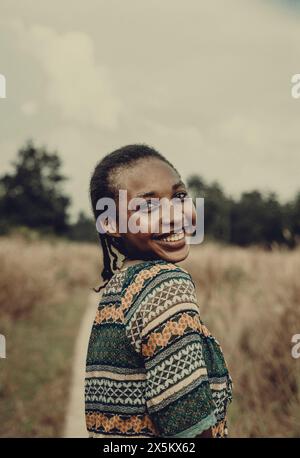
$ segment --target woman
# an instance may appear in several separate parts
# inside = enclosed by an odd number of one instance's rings
[[[126,146],[106,155],[95,168],[90,185],[91,202],[97,224],[101,215],[96,202],[105,197],[113,198],[116,204],[117,214],[114,228],[108,218],[101,220],[99,235],[103,251],[103,267],[102,278],[106,283],[98,289],[103,291],[91,332],[86,362],[85,401],[86,425],[90,437],[102,438],[143,437],[227,437],[227,406],[232,396],[232,383],[220,345],[207,329],[200,318],[194,283],[189,273],[176,264],[188,257],[189,247],[184,227],[174,233],[175,219],[173,212],[169,219],[170,230],[164,232],[165,222],[159,214],[159,230],[154,232],[150,224],[151,213],[157,210],[150,198],[183,200],[188,194],[178,172],[168,160],[154,149],[146,145],[140,144]],[[139,232],[121,232],[119,227],[120,217],[128,222],[138,212],[139,218],[148,218],[147,229]],[[118,194],[119,189],[126,190],[128,201],[137,197],[145,199],[146,205],[133,209],[119,205]]]

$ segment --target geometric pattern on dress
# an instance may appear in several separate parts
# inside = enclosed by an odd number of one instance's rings
[[[141,350],[141,343],[142,331],[148,324],[159,316],[162,312],[167,310],[177,304],[186,303],[193,303],[197,306],[197,301],[194,294],[194,286],[189,280],[175,279],[171,279],[156,287],[140,305],[136,312],[126,324],[126,329],[129,334],[133,344],[139,354]]]
[[[192,419],[200,417],[194,399],[193,390],[197,388],[197,396],[201,396],[203,378],[207,381],[203,386],[203,397],[209,385],[214,407],[210,404],[208,412],[213,408],[217,424],[212,427],[213,437],[223,437],[227,435],[226,410],[228,401],[232,398],[230,374],[224,376],[224,367],[219,351],[216,347],[218,343],[200,319],[194,283],[189,273],[184,269],[166,261],[161,260],[130,267],[125,271],[115,273],[104,289],[93,326],[92,333],[104,323],[120,324],[118,332],[123,328],[124,335],[133,345],[132,350],[128,349],[123,359],[119,359],[117,334],[111,333],[111,345],[106,341],[103,350],[99,348],[95,338],[97,334],[91,335],[85,385],[86,424],[90,437],[118,437],[127,436],[138,437],[161,436],[152,420],[157,421],[161,412],[161,419],[164,423],[163,428],[178,430],[178,417],[174,414],[189,405],[193,414]],[[186,427],[193,425],[190,415],[186,419]],[[123,380],[127,373],[130,377],[136,374],[135,380]],[[112,371],[112,379],[106,374],[100,374],[101,371]],[[199,333],[208,338],[196,340]],[[148,407],[148,414],[153,413],[153,417],[142,413]],[[143,357],[139,363],[136,352]],[[168,417],[165,416],[164,408],[168,409]],[[105,331],[104,336],[110,339],[109,334]],[[223,389],[224,379],[228,385]],[[114,359],[121,362],[113,365]],[[212,359],[216,350],[216,360]],[[215,377],[209,377],[210,371]]]
[[[194,294],[194,286],[189,280],[177,279],[172,279],[162,285],[156,287],[154,291],[149,296],[141,305],[141,309],[140,310],[143,316],[144,326],[161,314],[161,312],[178,303],[192,302],[197,304],[197,300]]]
[[[142,354],[145,358],[153,356],[156,352],[158,347],[163,347],[167,346],[172,338],[179,335],[181,336],[191,328],[194,331],[198,331],[199,333],[204,335],[209,332],[205,326],[200,321],[198,313],[193,310],[187,310],[175,315],[175,320],[169,319],[159,327],[147,334],[143,339],[142,346]]]
[[[110,380],[102,378],[91,378],[85,380],[85,390],[86,400],[89,402],[99,401],[108,404],[141,405],[145,404],[144,391],[145,393],[145,381],[128,381],[130,382]]]
[[[165,359],[162,363],[158,364],[152,369],[148,371],[147,377],[148,381],[147,390],[147,397],[151,398],[159,395],[166,390],[189,376],[199,368],[205,368],[205,363],[203,359],[201,344],[198,342],[189,345],[170,357]],[[207,371],[206,376],[207,378]]]
[[[218,420],[219,420],[223,419],[225,415],[225,411],[227,400],[227,393],[226,389],[217,390],[211,389],[214,401],[216,405],[216,411],[215,413]]]
[[[158,264],[154,263],[149,269],[143,269],[136,275],[131,283],[126,288],[124,293],[121,298],[121,303],[120,305],[113,302],[107,305],[103,308],[99,305],[94,322],[95,325],[99,325],[104,322],[110,322],[114,321],[124,323],[124,315],[127,310],[130,306],[132,302],[134,296],[136,295],[143,289],[145,281],[154,276],[159,272],[165,270],[169,270],[175,267],[170,263]]]
[[[104,292],[109,295],[110,293],[114,293],[117,294],[121,291],[122,287],[123,280],[125,275],[125,272],[116,272],[105,287]]]
[[[148,414],[131,416],[111,415],[100,412],[86,411],[86,421],[87,429],[91,432],[90,436],[92,437],[92,432],[102,432],[108,433],[113,430],[116,433],[131,435],[142,433],[147,433],[150,435],[157,435],[158,432],[152,420]]]

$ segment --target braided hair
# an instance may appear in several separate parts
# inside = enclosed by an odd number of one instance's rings
[[[96,166],[92,175],[90,183],[90,196],[93,213],[96,221],[103,210],[96,210],[96,204],[100,198],[110,197],[116,200],[118,191],[116,178],[122,170],[133,166],[138,160],[146,158],[156,158],[161,160],[170,166],[179,174],[175,168],[163,155],[153,148],[145,144],[131,144],[120,148],[106,155]],[[116,271],[121,269],[127,254],[122,238],[98,232],[103,254],[103,269],[101,274],[102,279],[105,283],[93,291],[100,292],[106,285]]]

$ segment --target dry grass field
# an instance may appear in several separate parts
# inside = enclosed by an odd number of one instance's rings
[[[234,385],[234,400],[230,408],[230,436],[241,437],[300,437],[300,359],[293,359],[291,355],[291,336],[300,332],[300,249],[289,251],[276,248],[269,252],[256,248],[245,249],[204,244],[192,249],[189,258],[182,265],[188,269],[196,283],[198,300],[203,320],[220,342],[232,374]]]
[[[230,409],[230,435],[237,437],[256,437],[269,436],[291,437],[300,436],[300,361],[291,357],[291,336],[300,332],[300,249],[289,251],[278,249],[266,252],[258,248],[244,249],[205,243],[199,247],[191,247],[190,257],[181,264],[191,273],[196,284],[200,310],[203,320],[221,343],[234,381],[234,399]],[[0,436],[61,436],[67,396],[70,385],[70,373],[74,344],[80,322],[85,311],[86,298],[91,288],[97,285],[100,268],[100,250],[93,245],[41,240],[29,241],[19,237],[0,238],[0,332],[7,338],[7,358],[0,361]]]
[[[98,284],[96,273],[99,269],[99,258],[94,247],[88,244],[78,244],[59,241],[30,241],[17,236],[12,238],[0,238],[0,333],[6,336],[6,359],[0,359],[0,437],[62,437],[66,411],[71,383],[72,365],[75,341],[80,323],[86,307],[91,288]]]

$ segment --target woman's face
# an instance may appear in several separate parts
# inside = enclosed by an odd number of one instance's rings
[[[151,198],[168,198],[167,202],[174,198],[181,199],[188,197],[186,187],[172,167],[157,158],[147,158],[138,160],[133,167],[126,169],[123,168],[118,175],[118,189],[127,190],[127,204],[132,199],[141,197],[145,200],[143,205],[135,210],[127,209],[126,222],[128,223],[131,217],[139,225],[143,219],[143,232],[132,233],[128,229],[126,233],[115,233],[114,236],[121,237],[130,258],[135,259],[163,259],[173,263],[182,261],[188,256],[189,250],[189,245],[186,241],[185,235],[183,214],[183,204],[179,203],[179,211],[175,212],[172,205],[168,206],[169,210],[165,213],[162,211],[161,206],[151,204]],[[193,205],[191,222],[195,226],[196,216],[195,209]],[[156,216],[157,226],[153,229],[153,219],[151,225],[151,212],[154,217],[154,211]],[[176,236],[171,236],[176,230]],[[117,210],[119,209],[117,201]]]

